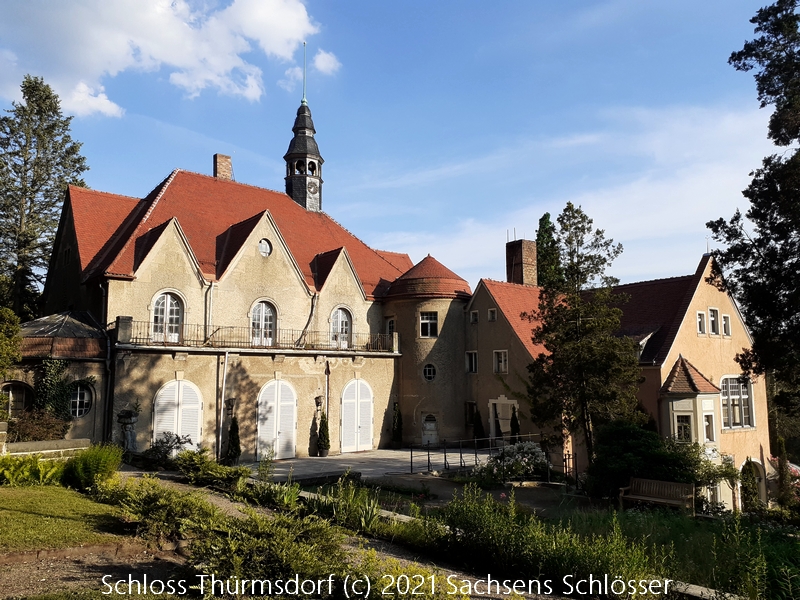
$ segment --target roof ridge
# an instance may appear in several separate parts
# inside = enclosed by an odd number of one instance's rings
[[[675,281],[681,279],[691,278],[695,276],[695,274],[689,274],[687,275],[675,276],[663,278],[659,278],[655,279],[632,282],[624,284],[619,284],[611,287],[614,289],[631,286],[637,285],[657,283],[669,281]]]
[[[216,181],[222,181],[220,182],[235,184],[259,190],[264,190],[276,193],[281,194],[291,199],[285,191],[275,190],[271,188],[264,187],[237,181],[232,179],[224,179],[203,173],[201,173],[184,169],[174,169],[177,171],[190,175],[197,176]]]
[[[357,236],[326,212],[320,210],[318,214],[326,216],[331,221],[337,225],[354,239],[361,243],[380,259],[398,272],[398,277],[404,273],[402,271],[384,257],[379,254],[376,249],[372,247]]]
[[[93,189],[88,187],[78,186],[73,184],[69,184],[67,188],[73,188],[82,192],[90,193],[99,195],[110,196],[114,196],[127,199],[133,200],[137,202],[141,202],[141,198],[136,197],[125,194],[119,194],[111,192],[106,192],[98,190]]]

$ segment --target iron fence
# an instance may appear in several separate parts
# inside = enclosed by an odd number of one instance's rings
[[[359,333],[343,334],[326,331],[316,331],[285,329],[278,329],[273,332],[265,332],[246,327],[221,326],[208,329],[203,325],[195,324],[169,324],[138,321],[132,321],[130,343],[135,345],[154,346],[180,346],[198,348],[228,348],[314,350],[341,350],[359,352],[393,352],[393,336],[389,334],[371,334]]]

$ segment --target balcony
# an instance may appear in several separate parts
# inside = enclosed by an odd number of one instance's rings
[[[121,344],[154,347],[219,348],[301,351],[305,350],[333,352],[364,353],[394,353],[398,352],[395,334],[375,334],[353,333],[346,335],[333,333],[329,331],[309,331],[286,329],[277,329],[271,337],[247,327],[214,327],[208,330],[204,325],[194,324],[155,324],[145,321],[134,321],[124,317],[118,317],[116,322],[117,342]]]

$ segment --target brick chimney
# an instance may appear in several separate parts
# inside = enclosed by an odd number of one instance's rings
[[[232,164],[230,156],[219,154],[214,154],[213,159],[213,176],[216,178],[226,180],[232,180]]]
[[[512,283],[530,286],[537,286],[537,249],[535,241],[523,239],[507,242],[506,247],[506,259],[507,281]]]

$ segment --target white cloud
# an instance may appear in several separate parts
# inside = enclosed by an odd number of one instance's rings
[[[323,74],[327,75],[331,75],[337,72],[341,66],[341,63],[333,53],[319,49],[314,58],[312,63],[315,69],[316,69]]]
[[[206,89],[216,89],[224,93],[256,101],[265,92],[261,69],[244,58],[257,47],[268,57],[280,61],[292,61],[295,52],[303,40],[319,31],[301,0],[235,0],[224,8],[182,0],[75,0],[71,2],[51,2],[47,0],[13,0],[5,4],[0,29],[0,67],[16,59],[15,69],[0,69],[0,94],[9,95],[8,89],[19,87],[20,70],[41,75],[62,95],[65,110],[79,114],[97,113],[118,116],[123,110],[105,95],[101,81],[127,70],[150,71],[165,70],[169,75],[169,81],[194,97]]]
[[[298,83],[301,83],[303,79],[303,70],[299,67],[295,66],[290,68],[285,71],[285,78],[278,81],[278,85],[285,90],[290,92],[294,91]]]
[[[478,211],[470,209],[469,191],[485,173],[512,158],[526,164],[547,159],[544,169],[554,168],[574,174],[568,188],[545,192],[537,190],[514,204],[508,202],[486,205],[486,196],[481,197],[480,217],[450,217],[446,235],[435,229],[399,231],[369,240],[373,246],[408,252],[416,262],[429,253],[475,285],[481,277],[504,279],[504,245],[508,234],[516,228],[517,237],[534,238],[538,220],[545,211],[557,216],[568,200],[582,207],[598,226],[627,249],[612,268],[612,273],[625,281],[692,273],[706,247],[706,221],[731,215],[736,207],[747,208],[747,202],[740,193],[749,183],[749,172],[760,165],[761,157],[776,151],[765,137],[767,113],[746,109],[673,107],[657,110],[622,108],[605,114],[605,126],[595,130],[557,138],[520,142],[509,148],[428,169],[395,175],[387,187],[416,188],[438,177],[440,185],[462,186],[453,194],[460,206],[443,209],[450,215],[476,215]],[[374,182],[366,182],[362,188],[380,187],[387,174],[378,174]],[[498,189],[497,197],[511,198]]]

